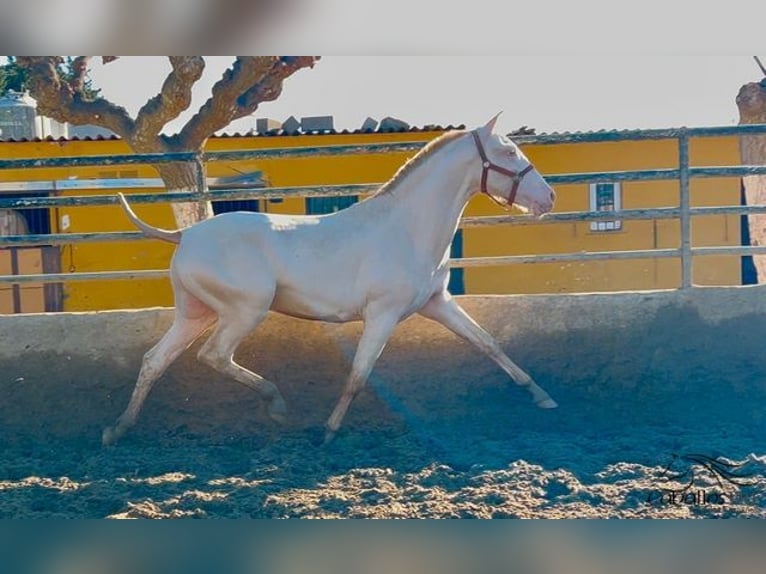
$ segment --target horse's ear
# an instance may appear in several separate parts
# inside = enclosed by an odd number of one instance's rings
[[[481,128],[483,132],[487,135],[493,133],[494,127],[498,118],[498,117],[504,112],[500,111],[492,118]]]

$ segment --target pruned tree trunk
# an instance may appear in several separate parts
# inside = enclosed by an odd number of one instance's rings
[[[155,166],[167,192],[184,192],[207,191],[207,185],[204,177],[200,180],[197,171],[197,166],[193,163],[162,163]],[[187,227],[199,221],[213,216],[212,204],[208,201],[200,201],[198,202],[175,202],[171,203],[176,225],[180,228]],[[173,150],[159,135],[147,136],[139,141],[133,140],[132,148],[138,153],[166,153],[176,151],[194,151],[201,152],[201,149],[185,150]]]
[[[179,191],[189,192],[200,191],[207,192],[207,185],[205,180],[199,181],[197,174],[197,167],[193,164],[180,163],[176,164],[159,164],[157,168],[168,192]],[[207,201],[183,203],[176,202],[171,204],[175,219],[176,225],[180,228],[186,227],[198,221],[212,217],[213,211],[211,202]]]
[[[766,123],[766,81],[759,83],[749,83],[741,87],[736,100],[740,116],[739,124],[757,124]],[[766,164],[766,135],[757,136],[741,136],[739,141],[741,162],[745,164],[760,165]],[[766,205],[766,176],[747,176],[743,178],[743,183],[747,205]],[[766,214],[749,214],[748,219],[749,229],[752,245],[766,246]],[[753,255],[753,261],[757,272],[758,282],[762,283],[766,282],[766,255]]]

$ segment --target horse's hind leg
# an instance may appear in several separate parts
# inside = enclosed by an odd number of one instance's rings
[[[271,418],[279,422],[284,422],[287,411],[285,402],[276,385],[257,374],[241,366],[233,360],[233,356],[241,341],[265,319],[269,307],[253,311],[251,307],[246,307],[221,316],[214,332],[201,348],[198,354],[198,359],[221,373],[229,376],[238,382],[260,394],[268,403],[267,409]]]
[[[107,445],[113,444],[134,424],[146,398],[154,384],[173,361],[197,339],[215,320],[215,315],[197,302],[200,313],[192,318],[184,315],[186,309],[182,307],[177,308],[176,315],[172,326],[159,342],[144,355],[141,369],[128,406],[118,419],[113,427],[106,428],[102,434],[102,444]]]
[[[495,339],[474,321],[454,300],[448,292],[442,292],[433,296],[418,313],[440,323],[462,338],[471,343],[495,361],[518,385],[526,388],[530,393],[536,405],[542,408],[555,408],[557,404],[532,378],[512,361],[503,351]]]

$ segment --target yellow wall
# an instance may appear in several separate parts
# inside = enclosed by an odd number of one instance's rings
[[[578,292],[677,287],[680,280],[680,262],[674,259],[635,260],[532,264],[465,269],[466,293]],[[588,223],[474,228],[464,229],[463,256],[480,256],[664,248],[679,246],[679,223],[672,220],[652,221],[624,221],[621,231],[591,232]],[[262,170],[272,186],[367,183],[387,181],[411,153],[280,159],[237,162],[213,162],[208,165],[208,177],[229,177],[243,171]],[[677,167],[677,145],[673,140],[636,142],[529,145],[523,149],[543,174],[666,168]],[[61,271],[101,271],[131,269],[160,269],[168,267],[174,246],[152,240],[130,242],[74,245],[61,248]],[[167,279],[68,283],[64,286],[64,309],[70,311],[172,305],[172,294]],[[414,132],[391,134],[362,134],[213,138],[207,150],[226,150],[385,142],[415,141],[437,137],[441,132]],[[0,157],[47,157],[130,153],[121,141],[0,142]],[[52,232],[62,232],[62,217],[69,216],[68,232],[134,230],[118,206],[97,207],[69,207],[51,211]],[[0,171],[0,181],[18,181],[108,177],[158,177],[152,167],[121,166],[116,168],[98,167]],[[623,183],[622,209],[678,205],[678,183],[672,181]],[[717,216],[693,219],[693,245],[739,245],[740,239],[739,216]],[[739,160],[736,138],[705,138],[690,142],[691,165],[737,165]],[[692,205],[739,205],[739,179],[696,179],[692,181]],[[740,282],[740,257],[695,258],[694,283],[736,285]],[[588,184],[558,186],[556,212],[588,210]],[[135,205],[138,214],[156,226],[175,227],[170,205]],[[261,210],[276,213],[304,213],[304,199],[291,198],[279,203],[261,200]],[[504,211],[481,195],[470,202],[465,215],[495,215]],[[76,190],[61,195],[105,194],[106,190]],[[126,193],[161,191],[126,189]]]
[[[0,284],[0,314],[25,313],[37,313],[46,311],[44,288],[42,284],[36,283],[27,283],[16,286],[5,284]],[[0,274],[9,275],[13,273],[12,257],[15,258],[17,270],[19,275],[43,273],[43,254],[41,248],[31,247],[23,248],[0,249]]]
[[[61,272],[81,272],[167,268],[172,252],[172,246],[156,241],[82,243],[61,247]],[[120,280],[122,281],[68,282],[63,285],[63,303],[65,311],[74,311],[142,307],[158,305],[167,306],[174,304],[168,280]],[[102,141],[26,142],[0,142],[0,158],[56,157],[125,154],[131,153],[130,148],[121,141],[108,140]],[[135,231],[118,206],[51,208],[51,232],[56,233],[72,232]],[[49,181],[70,179],[158,177],[156,171],[149,166],[100,166],[102,167],[50,168],[0,171],[0,181]],[[173,215],[169,205],[141,205],[136,207],[138,212],[156,224],[173,227]],[[99,190],[60,191],[61,196],[102,195],[113,191]],[[161,191],[124,189],[125,193]],[[65,231],[62,226],[65,216],[69,221],[69,226]]]

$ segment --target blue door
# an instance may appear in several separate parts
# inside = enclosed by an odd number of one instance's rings
[[[213,201],[212,203],[214,215],[227,212],[246,211],[259,212],[260,210],[259,200],[220,200],[218,201]]]
[[[306,214],[311,215],[315,215],[326,214],[336,212],[352,205],[358,201],[358,196],[339,196],[337,197],[328,197],[306,198]]]
[[[456,295],[464,294],[464,268],[452,268],[450,271],[450,277],[448,285],[448,290],[451,294]],[[451,244],[450,255],[451,258],[460,258],[463,254],[463,244],[462,229],[458,229]]]

